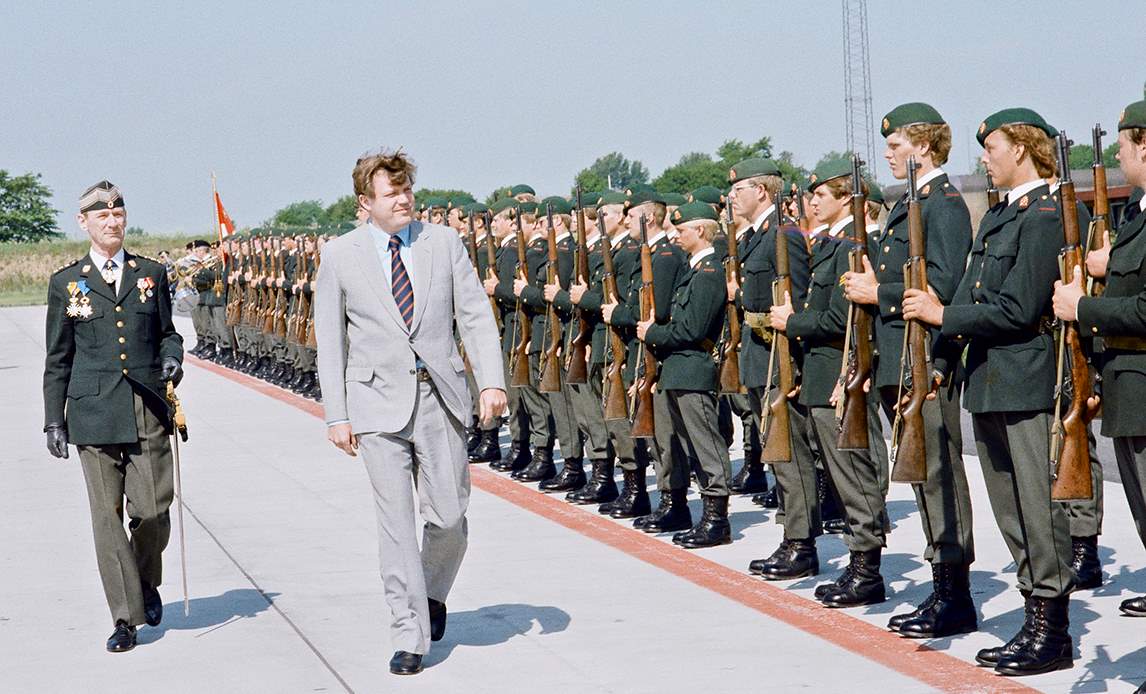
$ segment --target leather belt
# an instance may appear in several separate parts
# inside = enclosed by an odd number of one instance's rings
[[[1139,352],[1146,352],[1146,338],[1141,337],[1119,336],[1102,337],[1103,345],[1105,349],[1112,349],[1124,351]]]
[[[771,327],[770,316],[770,312],[744,312],[744,318],[745,324],[759,337],[763,340],[765,344],[771,344],[773,337],[773,331]]]

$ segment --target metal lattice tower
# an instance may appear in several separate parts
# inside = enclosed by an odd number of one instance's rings
[[[847,146],[849,151],[857,153],[866,160],[866,172],[874,178],[875,166],[875,142],[868,41],[867,0],[842,0],[845,65],[845,101]]]

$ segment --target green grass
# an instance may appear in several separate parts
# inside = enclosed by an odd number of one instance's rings
[[[46,302],[48,278],[59,268],[85,255],[90,250],[90,242],[86,240],[62,240],[34,243],[0,243],[0,306],[40,305]],[[197,237],[188,235],[165,237],[130,237],[125,244],[126,249],[134,253],[155,258],[160,250],[167,249],[176,257],[182,256],[184,244]]]

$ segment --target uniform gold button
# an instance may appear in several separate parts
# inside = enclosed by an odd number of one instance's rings
[[[116,323],[116,327],[118,328],[122,328],[125,326],[124,325],[123,321],[117,321]]]
[[[891,306],[889,310],[890,310],[891,313],[895,313],[896,312],[896,308],[895,306]]]
[[[118,338],[119,343],[124,344],[126,341],[125,337],[122,336]]]
[[[879,268],[880,271],[884,271],[886,267],[886,265],[885,264],[881,264]]]
[[[984,241],[984,246],[983,244],[984,249],[987,249],[988,247],[988,242]]]
[[[118,304],[115,308],[115,312],[122,312],[122,306],[118,306]]]
[[[1092,327],[1092,333],[1097,334],[1098,332],[1098,331],[1097,327]]]
[[[125,361],[127,359],[127,355],[123,353],[121,353],[120,356],[121,361]]]
[[[981,286],[981,281],[976,281],[975,286],[976,288],[980,288]]]
[[[127,373],[128,375],[128,369],[124,368],[126,369],[122,369],[122,373],[126,375]]]
[[[890,251],[890,247],[889,245],[885,245],[883,249],[884,252],[886,253]]]

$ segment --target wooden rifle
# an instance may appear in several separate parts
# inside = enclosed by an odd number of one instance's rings
[[[1103,160],[1102,145],[1102,138],[1106,133],[1100,124],[1096,124],[1092,131],[1094,154],[1093,172],[1094,190],[1094,212],[1088,235],[1087,253],[1101,247],[1109,230],[1109,217],[1110,209],[1106,170]],[[1087,281],[1088,294],[1092,296],[1100,296],[1104,293],[1106,282],[1104,278],[1089,277]]]
[[[734,299],[726,302],[726,315],[725,324],[718,350],[718,381],[720,394],[736,394],[746,392],[741,380],[739,356],[741,348],[741,321],[740,312]],[[733,225],[731,201],[725,207],[724,229],[728,248],[728,255],[725,261],[725,284],[735,283],[737,287],[741,287],[741,266],[738,254],[738,246]]]
[[[264,251],[264,276],[261,284],[262,292],[262,306],[259,318],[259,324],[261,331],[265,334],[271,334],[274,329],[275,291],[273,285],[273,278],[275,274],[275,258],[271,244],[267,242]]]
[[[573,318],[569,326],[565,349],[566,361],[566,383],[580,385],[588,382],[587,351],[592,339],[592,327],[583,310],[575,306]],[[581,186],[576,187],[577,216],[576,248],[574,256],[573,275],[573,283],[588,285],[590,281],[589,270],[587,237],[585,228],[586,222],[581,195]],[[602,243],[607,241],[602,237]]]
[[[795,200],[797,207],[797,225],[802,232],[810,232],[813,227],[810,219],[806,213],[804,198],[803,194],[796,182],[792,182],[790,188],[790,194]]]
[[[761,435],[765,445],[761,457],[763,462],[771,463],[790,462],[792,457],[789,395],[795,387],[795,377],[789,340],[785,332],[773,329],[767,379],[769,386],[766,393],[771,389],[773,368],[776,364],[778,379],[773,398],[762,411]],[[782,228],[780,205],[778,199],[776,203],[775,253],[775,277],[772,285],[773,307],[785,303],[785,295],[792,296],[789,250],[786,235]]]
[[[310,305],[310,299],[301,288],[299,290],[291,336],[293,342],[300,345],[304,344],[309,321]],[[309,262],[309,253],[306,249],[306,241],[304,240],[298,253],[300,266],[297,278],[308,284],[311,280]]]
[[[483,218],[485,223],[486,230],[485,243],[485,248],[487,265],[486,272],[486,279],[490,279],[497,280],[496,267],[496,250],[495,241],[493,237],[492,222],[492,216],[490,212],[486,211]],[[490,296],[489,301],[499,333],[503,326],[500,309],[496,297]]]
[[[1093,494],[1088,444],[1087,426],[1097,413],[1097,407],[1091,407],[1088,401],[1094,394],[1094,386],[1081,342],[1077,321],[1063,322],[1058,335],[1057,377],[1051,439],[1051,461],[1056,467],[1051,493],[1052,500],[1059,501],[1091,499]],[[1060,180],[1059,192],[1065,245],[1059,257],[1062,283],[1072,283],[1076,269],[1082,270],[1085,287],[1085,268],[1082,258],[1076,194],[1069,166],[1070,141],[1062,130],[1058,136]],[[1069,398],[1069,406],[1064,416],[1061,411],[1063,395]],[[1064,380],[1065,360],[1069,360],[1069,378]]]
[[[515,338],[510,359],[511,386],[522,387],[531,385],[528,351],[531,340],[531,320],[526,307],[519,296],[516,300],[515,309],[516,319],[514,325]],[[526,253],[526,241],[521,222],[521,212],[519,208],[515,213],[515,230],[518,260],[517,267],[517,278],[528,282],[530,277]]]
[[[285,260],[289,251],[282,249],[276,254],[277,262],[277,269],[276,280],[283,280],[283,286],[275,286],[274,334],[278,337],[285,338],[287,334],[287,311],[289,307],[289,299],[287,295],[285,271]]]
[[[930,334],[928,327],[916,318],[906,322],[892,440],[891,461],[893,465],[891,481],[920,484],[926,481],[926,450],[923,408],[931,386]],[[925,250],[925,233],[916,181],[917,164],[911,155],[907,163],[907,197],[909,258],[904,267],[904,289],[928,290]],[[907,402],[903,402],[903,392],[909,387]],[[909,374],[910,387],[906,382]]]
[[[477,252],[476,235],[473,219],[473,213],[467,215],[467,240],[466,245],[468,254],[475,271],[479,268]]]
[[[608,343],[606,347],[604,376],[602,395],[605,421],[627,420],[629,416],[628,405],[623,376],[627,355],[627,347],[618,327],[607,325]],[[599,214],[597,220],[600,235],[601,233],[603,269],[602,288],[605,303],[620,303],[621,299],[616,279],[614,260],[612,250],[612,239],[608,237],[604,217]]]
[[[563,332],[561,322],[556,310],[555,302],[548,302],[545,318],[545,331],[548,336],[548,344],[544,345],[540,360],[539,391],[545,393],[562,392],[562,376],[560,354]],[[546,285],[556,285],[558,281],[558,250],[552,212],[552,205],[547,203],[546,209],[547,227],[547,244],[548,260],[546,270]]]
[[[996,186],[990,173],[986,172],[986,192],[988,208],[993,208],[999,204],[1000,200],[1000,191]]]
[[[313,305],[307,315],[307,326],[305,344],[306,348],[317,349],[317,341],[315,331],[315,322],[313,319]],[[315,244],[313,271],[311,277],[316,279],[320,268],[321,262],[321,254],[318,239],[316,239]]]
[[[637,369],[633,400],[630,410],[632,417],[631,436],[635,438],[651,438],[655,436],[653,393],[657,380],[657,360],[648,347],[641,340],[638,344]],[[640,321],[655,320],[656,312],[651,249],[648,244],[647,225],[645,215],[639,217],[640,231],[640,261],[641,285],[639,289]]]
[[[837,404],[836,414],[839,425],[838,450],[865,450],[869,448],[867,395],[863,387],[871,379],[872,363],[871,329],[872,325],[871,314],[862,306],[849,302],[848,313],[840,380],[844,391]],[[865,220],[866,216],[866,196],[863,189],[861,170],[864,163],[857,154],[853,154],[852,193],[851,204],[852,218],[852,247],[849,252],[849,268],[852,272],[863,273],[867,241]]]

